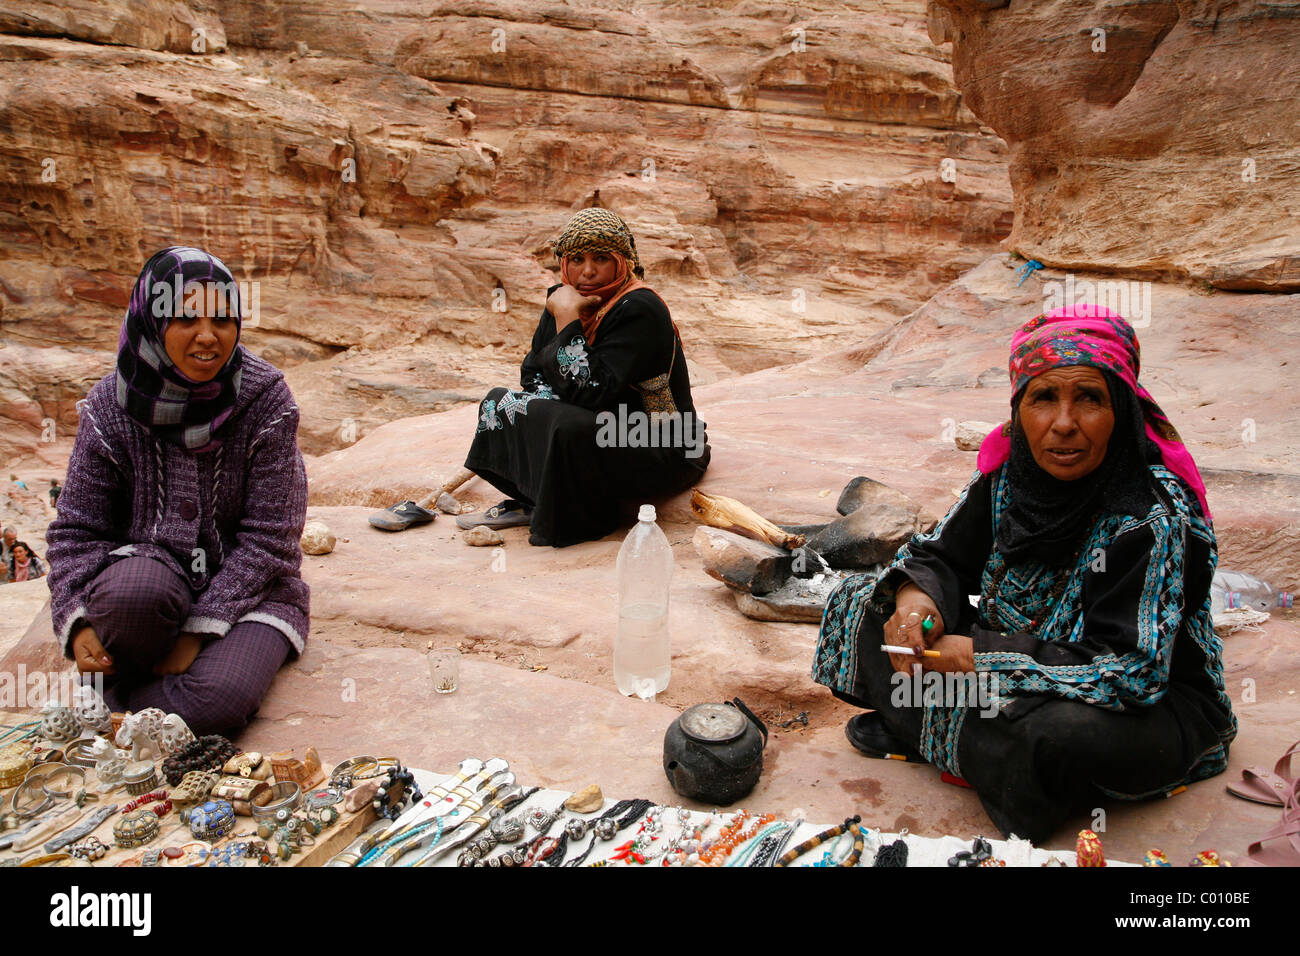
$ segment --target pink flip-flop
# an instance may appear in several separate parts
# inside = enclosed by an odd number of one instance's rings
[[[1252,865],[1274,867],[1300,867],[1300,780],[1293,785],[1284,805],[1280,822],[1261,839],[1248,846],[1248,860]],[[1272,843],[1266,850],[1264,843]]]
[[[1228,784],[1226,788],[1232,795],[1254,802],[1274,806],[1284,806],[1287,796],[1291,791],[1296,779],[1289,774],[1292,757],[1300,752],[1300,741],[1296,741],[1279,759],[1271,772],[1260,766],[1246,767],[1242,772],[1242,781],[1237,784]]]

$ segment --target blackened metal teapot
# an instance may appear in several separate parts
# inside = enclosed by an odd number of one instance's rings
[[[668,727],[664,742],[664,769],[673,788],[680,796],[723,807],[740,800],[753,790],[761,774],[763,752],[768,736],[766,725],[737,697],[730,702],[698,704],[687,709]]]

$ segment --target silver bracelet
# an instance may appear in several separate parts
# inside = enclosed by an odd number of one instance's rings
[[[88,769],[95,767],[96,759],[89,751],[95,742],[95,738],[82,738],[71,742],[64,749],[64,763]]]
[[[267,803],[260,806],[255,804],[251,805],[252,814],[255,819],[261,821],[276,820],[277,812],[285,808],[291,813],[298,806],[302,791],[300,786],[296,782],[285,781],[277,783],[271,787],[271,798]]]
[[[67,774],[78,776],[81,784],[80,789],[84,789],[86,772],[84,767],[66,764],[51,764],[49,770],[42,779],[42,790],[46,796],[57,799],[71,798],[77,790],[71,788],[65,791],[51,790],[48,785],[50,778]]]
[[[19,808],[19,798],[27,791],[32,789],[34,784],[43,784],[45,774],[38,771],[40,767],[32,769],[22,783],[15,789],[11,799],[11,810],[22,820],[29,819],[43,812],[54,804],[54,799],[42,792],[40,803]]]

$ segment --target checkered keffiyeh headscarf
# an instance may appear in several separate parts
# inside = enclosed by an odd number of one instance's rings
[[[596,207],[589,207],[581,210],[572,216],[554,243],[555,254],[562,259],[581,252],[598,252],[615,253],[622,256],[635,276],[639,278],[644,277],[644,270],[639,260],[633,236],[626,224],[618,215],[607,209]]]
[[[237,342],[227,362],[211,381],[198,383],[185,376],[168,357],[163,339],[172,317],[182,315],[195,293],[186,293],[196,284],[217,284],[225,295],[225,303],[239,331],[242,317],[237,285],[223,261],[197,248],[175,246],[157,252],[147,261],[135,282],[119,338],[116,378],[118,403],[133,420],[167,441],[193,451],[211,451],[221,444],[215,433],[234,411],[241,381],[242,349]]]

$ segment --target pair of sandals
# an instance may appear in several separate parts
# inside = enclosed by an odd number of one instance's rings
[[[1291,759],[1300,753],[1300,741],[1296,741],[1277,761],[1272,771],[1260,766],[1252,766],[1243,770],[1241,783],[1227,785],[1227,790],[1235,796],[1258,803],[1282,808],[1281,819],[1268,833],[1248,846],[1248,858],[1254,865],[1295,867],[1300,866],[1300,777],[1291,777]]]
[[[456,520],[458,527],[467,530],[481,525],[496,529],[530,525],[532,509],[513,499],[507,499],[478,515],[457,515]],[[415,501],[407,500],[371,515],[369,519],[370,525],[381,530],[397,532],[405,530],[410,527],[429,523],[435,520],[437,514],[418,505]]]

